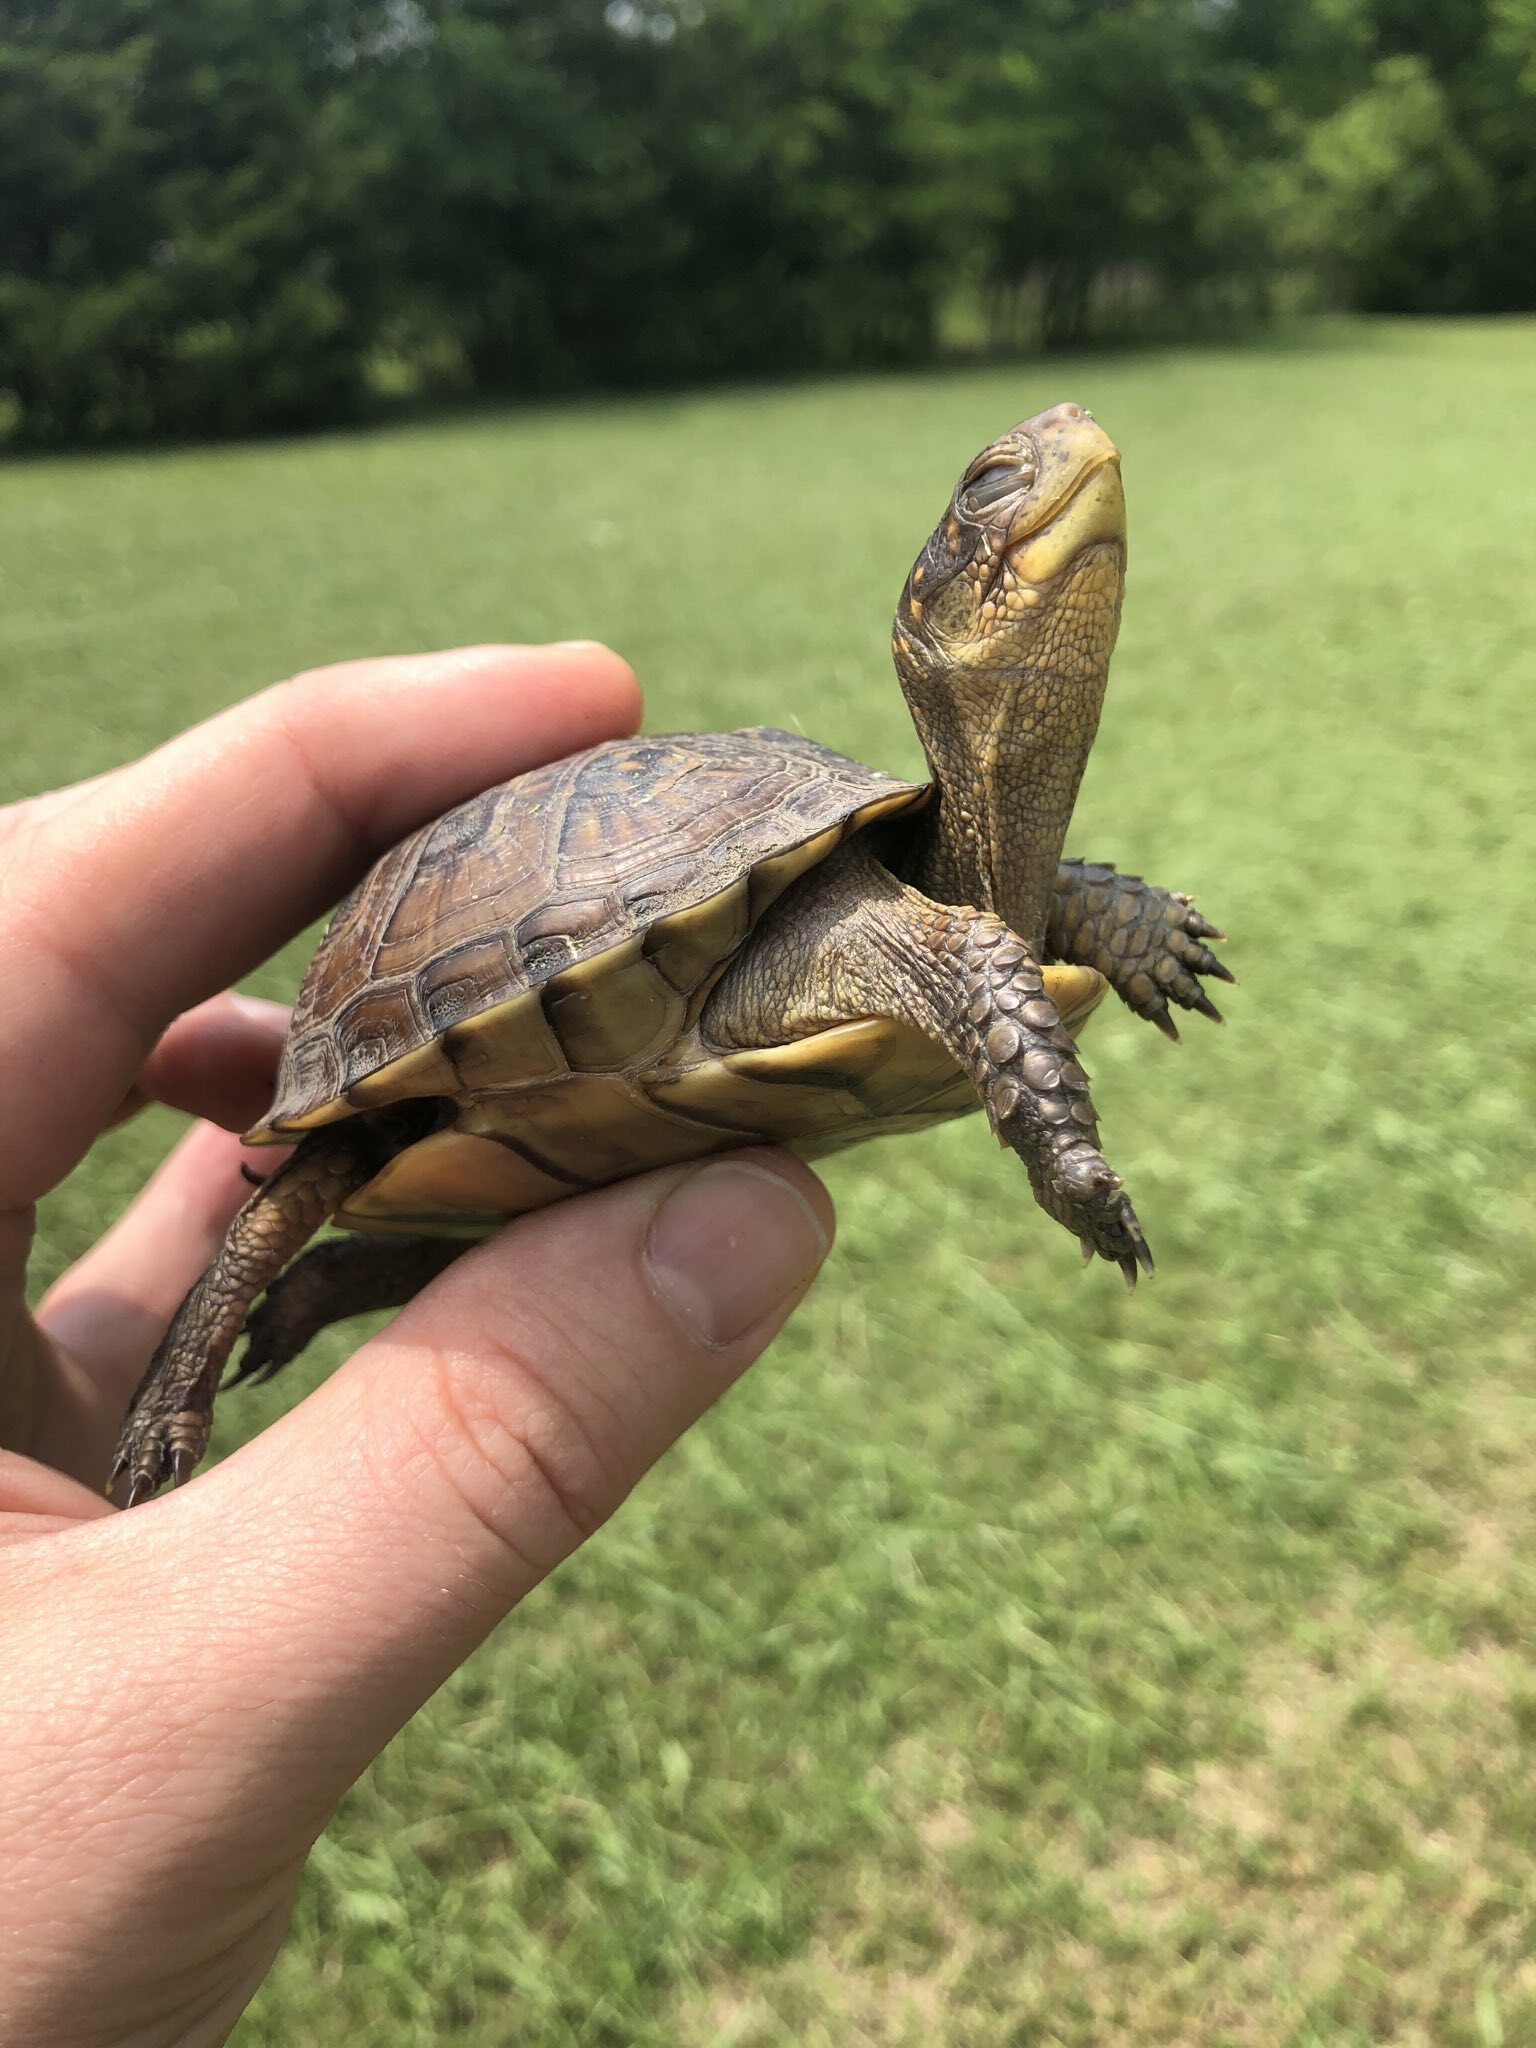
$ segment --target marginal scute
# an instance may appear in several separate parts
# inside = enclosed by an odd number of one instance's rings
[[[748,889],[744,879],[702,903],[656,920],[646,937],[643,947],[652,964],[680,994],[691,995],[741,946],[750,928]]]
[[[487,1088],[506,1088],[555,1079],[567,1072],[567,1060],[560,1042],[546,1020],[538,992],[531,991],[456,1025],[445,1036],[442,1048],[454,1077],[449,1092],[471,1094]]]
[[[682,1065],[662,1082],[650,1084],[657,1100],[717,1126],[786,1144],[810,1157],[868,1135],[872,1121],[883,1129],[914,1129],[973,1110],[979,1105],[969,1081],[925,1035],[895,1020],[880,1018],[839,1025],[782,1046],[729,1052],[698,1064]]]
[[[1107,992],[1109,985],[1107,979],[1094,968],[1076,965],[1051,965],[1043,971],[1043,991],[1054,1005],[1066,1030],[1075,1037]]]
[[[241,1143],[252,1146],[283,1144],[311,1130],[340,1121],[355,1114],[357,1110],[347,1096],[330,1099],[313,1109],[281,1117],[272,1113],[242,1134]]]
[[[498,934],[435,959],[418,975],[416,986],[420,1012],[431,1032],[442,1032],[483,1009],[485,989],[512,981],[505,940]]]
[[[641,955],[609,968],[606,959],[572,971],[548,985],[544,993],[544,1012],[573,1069],[597,1070],[630,1068],[660,1055],[685,1023],[686,1007],[683,999],[651,961]]]
[[[513,935],[516,948],[525,952],[542,940],[553,938],[568,942],[573,951],[578,950],[583,939],[602,934],[614,919],[614,906],[611,896],[600,896],[581,901],[560,900],[540,906],[519,922]]]
[[[750,920],[755,925],[765,912],[794,880],[820,862],[842,839],[842,829],[840,825],[829,828],[782,854],[756,862],[748,877]]]
[[[395,1062],[354,1083],[348,1091],[346,1100],[358,1108],[367,1109],[386,1106],[393,1102],[454,1092],[460,1082],[443,1041],[432,1040]]]

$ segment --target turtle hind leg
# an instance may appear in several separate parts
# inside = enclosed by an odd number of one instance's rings
[[[169,1478],[179,1484],[192,1472],[206,1448],[214,1399],[226,1363],[252,1303],[338,1207],[377,1172],[381,1154],[377,1136],[362,1120],[322,1129],[303,1139],[286,1162],[258,1187],[235,1217],[213,1262],[183,1300],[130,1403],[107,1486],[109,1495],[121,1490],[128,1507],[152,1495]]]
[[[247,1345],[239,1369],[226,1384],[263,1383],[300,1355],[325,1327],[359,1314],[402,1306],[470,1247],[467,1239],[383,1235],[338,1237],[310,1248],[274,1278],[243,1327]]]

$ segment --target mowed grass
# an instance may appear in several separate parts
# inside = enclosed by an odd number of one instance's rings
[[[480,417],[299,444],[16,465],[0,481],[7,782],[18,792],[100,769],[285,672],[338,656],[502,637],[605,636],[637,662],[655,729],[777,721],[901,771],[919,762],[885,650],[889,606],[962,461],[1013,418],[1068,396],[1091,406],[1123,446],[1132,531],[1127,623],[1070,846],[1189,889],[1231,933],[1227,1030],[1192,1021],[1178,1050],[1122,1011],[1101,1011],[1085,1041],[1110,1151],[1132,1188],[1160,1267],[1133,1299],[1034,1209],[1022,1169],[971,1122],[833,1162],[842,1233],[830,1270],[775,1352],[393,1745],[316,1851],[291,1941],[239,2039],[624,2048],[1379,2043],[1492,2048],[1536,2039],[1536,1400],[1530,883],[1536,849],[1536,324],[1338,328],[1299,348],[1169,354]],[[40,1282],[100,1230],[147,1172],[173,1125],[156,1117],[113,1137],[47,1208]],[[342,1353],[335,1344],[276,1389],[225,1403],[226,1448]],[[254,985],[291,994],[306,952],[297,942]]]

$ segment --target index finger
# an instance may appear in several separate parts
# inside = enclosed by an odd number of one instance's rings
[[[300,676],[211,719],[134,764],[30,811],[19,806],[5,844],[4,932],[10,988],[0,1027],[6,1101],[0,1109],[0,1204],[25,1204],[59,1181],[115,1112],[150,1047],[173,1016],[249,971],[336,899],[381,852],[419,822],[526,767],[635,729],[639,691],[627,663],[590,642],[539,648],[492,647],[344,664]]]

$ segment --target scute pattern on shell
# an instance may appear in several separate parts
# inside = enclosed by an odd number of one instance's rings
[[[272,1106],[258,1133],[336,1101],[368,1076],[435,1041],[444,1032],[642,934],[658,919],[707,901],[760,866],[875,805],[916,806],[927,792],[796,735],[765,727],[733,732],[650,736],[610,742],[499,784],[420,829],[383,857],[338,908],[300,989]]]

